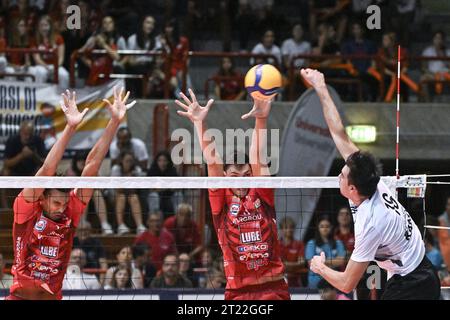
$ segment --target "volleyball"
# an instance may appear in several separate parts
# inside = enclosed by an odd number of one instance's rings
[[[282,78],[280,73],[277,68],[269,64],[260,64],[251,68],[247,73],[245,77],[245,87],[250,95],[255,99],[269,100],[275,97],[279,91],[282,83]]]

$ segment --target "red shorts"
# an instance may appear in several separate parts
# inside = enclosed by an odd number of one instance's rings
[[[283,279],[277,281],[265,283],[260,285],[248,286],[238,289],[227,289],[225,292],[225,300],[290,300],[290,296],[287,283]]]

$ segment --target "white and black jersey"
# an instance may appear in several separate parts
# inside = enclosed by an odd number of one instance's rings
[[[425,253],[425,247],[419,230],[407,211],[403,207],[395,198],[385,184],[380,180],[377,187],[377,191],[373,194],[371,198],[367,199],[357,207],[350,201],[350,206],[353,214],[355,235],[355,248],[351,257],[352,261],[361,262],[376,261],[379,266],[388,271],[388,278],[396,274],[403,276],[415,270],[423,260]]]

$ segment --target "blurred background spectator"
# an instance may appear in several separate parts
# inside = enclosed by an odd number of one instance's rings
[[[101,285],[95,275],[82,272],[86,265],[86,254],[83,250],[78,248],[72,250],[68,267],[63,282],[63,290],[91,290],[100,289]]]
[[[13,276],[10,274],[5,272],[5,263],[4,259],[3,254],[0,253],[0,289],[6,289],[10,288],[13,282]]]
[[[192,288],[192,284],[190,280],[179,274],[179,264],[177,255],[170,254],[164,257],[162,269],[162,273],[154,279],[151,283],[151,288]]]

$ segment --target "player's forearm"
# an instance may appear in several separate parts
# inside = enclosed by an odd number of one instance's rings
[[[347,293],[351,292],[354,288],[349,282],[345,273],[346,272],[342,272],[336,271],[330,268],[325,265],[322,265],[322,266],[318,273],[329,283],[334,287],[339,290],[345,293]]]
[[[53,176],[56,172],[58,165],[62,158],[65,150],[68,144],[76,131],[76,127],[72,127],[67,124],[61,136],[55,143],[47,155],[41,168],[36,175],[39,176]]]
[[[208,166],[213,165],[222,164],[222,160],[220,156],[217,151],[217,147],[215,141],[211,139],[210,141],[205,134],[208,128],[207,129],[206,121],[199,121],[194,123],[194,127],[199,140],[203,155],[208,165]]]
[[[255,176],[266,175],[270,175],[266,169],[268,165],[267,152],[267,118],[255,118],[255,126],[254,130],[252,134],[252,142],[251,142],[249,158],[252,168],[256,168],[255,172],[253,172]]]
[[[83,169],[82,176],[96,176],[105,157],[108,151],[113,138],[120,124],[120,121],[115,119],[111,119],[108,124],[99,140],[97,142],[87,156],[85,168]]]
[[[326,85],[322,86],[324,87],[315,88],[321,102],[325,119],[333,139],[339,151],[345,160],[346,158],[354,152],[358,150],[358,149],[350,139],[346,132],[339,113],[330,95]]]

